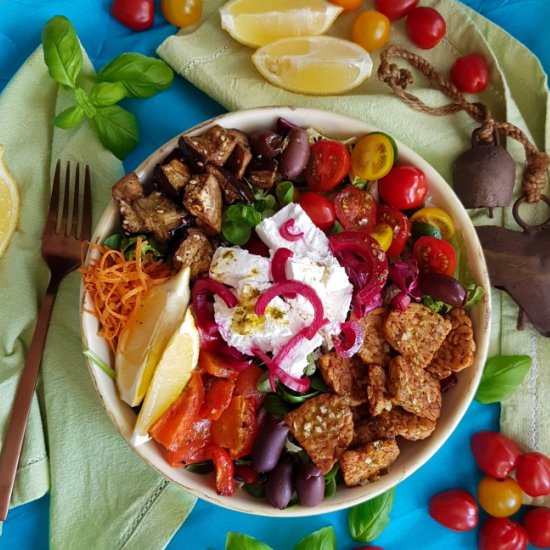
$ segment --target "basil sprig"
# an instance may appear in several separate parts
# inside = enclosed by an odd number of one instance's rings
[[[499,355],[488,359],[484,369],[479,387],[475,395],[475,400],[484,404],[499,402],[509,397],[522,382],[531,366],[532,362],[530,356],[518,355]]]
[[[127,97],[147,98],[169,87],[173,80],[173,71],[163,61],[136,53],[123,53],[100,70],[96,80],[89,92],[78,85],[83,59],[80,43],[74,28],[65,16],[55,16],[46,23],[42,33],[42,42],[45,62],[51,77],[58,83],[74,92],[76,104],[59,113],[54,120],[55,126],[65,129],[73,128],[81,124],[85,117],[92,120],[101,143],[120,159],[124,159],[139,143],[139,128],[134,114],[115,104]]]
[[[365,542],[371,542],[379,536],[390,523],[389,513],[391,512],[394,502],[395,487],[388,491],[370,500],[355,506],[350,509],[348,519],[350,533],[354,541]]]
[[[301,540],[294,546],[294,550],[336,550],[336,535],[333,527],[329,526],[318,530],[308,535]],[[273,550],[271,547],[246,534],[232,532],[228,532],[226,539],[225,550]]]

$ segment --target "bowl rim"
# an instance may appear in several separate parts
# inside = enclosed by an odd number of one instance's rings
[[[163,458],[163,469],[152,463],[143,448],[151,442],[141,446],[133,446],[121,422],[100,388],[100,377],[106,377],[105,373],[86,356],[87,366],[95,389],[107,414],[118,432],[134,452],[149,466],[166,479],[174,483],[184,490],[202,499],[227,509],[259,516],[280,517],[297,517],[312,516],[337,511],[365,502],[394,487],[417,471],[432,458],[450,437],[464,416],[472,401],[480,381],[489,346],[492,311],[488,270],[479,240],[469,216],[451,187],[432,165],[412,149],[392,136],[398,145],[399,157],[411,157],[422,166],[428,180],[453,205],[451,217],[460,219],[460,227],[464,234],[464,239],[474,250],[467,247],[469,265],[472,257],[476,257],[478,274],[476,281],[484,290],[484,298],[477,307],[481,325],[476,329],[481,335],[480,341],[476,337],[476,369],[463,397],[447,422],[442,434],[437,431],[425,440],[413,443],[420,444],[425,443],[425,447],[410,465],[397,471],[391,470],[377,481],[358,488],[340,488],[345,497],[333,501],[335,495],[312,508],[297,505],[281,510],[274,509],[263,500],[245,500],[232,497],[220,497],[206,480],[206,476],[199,476],[204,481],[197,486],[189,487],[168,473],[168,468],[176,472]],[[362,120],[326,110],[300,107],[277,106],[254,108],[228,112],[204,121],[172,137],[143,160],[134,171],[142,183],[144,176],[151,174],[154,167],[177,143],[179,136],[197,134],[215,124],[237,128],[258,118],[263,119],[302,117],[312,121],[320,120],[333,125],[362,127],[361,133],[378,132],[382,130]],[[103,237],[102,233],[119,215],[112,198],[100,217],[90,242],[97,243]],[[86,294],[82,280],[80,290],[80,327],[83,349],[91,349],[89,335],[85,327],[86,315],[93,316],[85,311]],[[89,249],[84,262],[85,266],[93,257],[93,250]],[[359,496],[352,496],[352,491],[359,492]],[[364,491],[369,486],[372,491]]]

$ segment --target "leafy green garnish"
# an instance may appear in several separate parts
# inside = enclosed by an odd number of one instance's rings
[[[87,357],[97,366],[111,378],[114,380],[116,378],[116,374],[114,370],[104,361],[96,354],[92,350],[88,349],[83,352],[86,357]]]
[[[252,497],[260,499],[265,497],[265,484],[257,483],[248,483],[243,486],[246,492],[252,496]]]
[[[468,310],[474,305],[478,303],[482,300],[485,293],[483,288],[479,286],[474,283],[469,284],[471,285],[466,285],[465,287],[467,291],[468,295],[467,301],[464,307]]]
[[[266,411],[272,415],[279,418],[290,412],[291,408],[280,396],[276,394],[270,393],[266,397],[263,403],[263,406]]]
[[[244,245],[250,238],[252,229],[262,221],[262,214],[258,211],[254,205],[246,204],[233,204],[226,208],[223,214],[222,223],[222,233],[224,237],[229,243],[237,245]]]
[[[256,388],[258,392],[263,393],[270,393],[271,391],[271,386],[269,380],[269,371],[264,371],[260,376],[257,381]]]
[[[252,537],[245,534],[233,532],[228,532],[226,540],[225,550],[273,550],[271,547],[263,543]]]
[[[452,308],[452,307],[442,301],[433,299],[430,295],[423,295],[421,299],[422,304],[429,308],[431,311],[442,314],[448,313]]]
[[[328,480],[325,480],[325,485],[324,498],[327,499],[331,497],[336,493],[337,489],[337,483],[335,478],[332,478]]]
[[[312,392],[299,394],[291,390],[287,390],[280,386],[279,391],[282,398],[289,403],[296,404],[302,403],[311,398],[319,395],[320,391],[314,391]]]
[[[116,233],[109,236],[103,241],[103,245],[114,250],[117,250],[124,253],[126,259],[129,260],[135,258],[135,249],[138,238],[142,239],[141,250],[142,259],[144,259],[147,254],[151,254],[157,259],[165,257],[165,250],[163,246],[156,242],[154,238],[143,235],[139,235],[131,237],[126,236],[120,233]]]
[[[388,491],[368,501],[350,508],[348,519],[350,533],[354,541],[365,542],[371,542],[379,536],[390,523],[389,513],[390,513],[394,503],[395,487]]]
[[[336,536],[334,528],[332,526],[328,526],[312,533],[308,535],[298,542],[294,548],[294,550],[337,550],[336,541]]]
[[[185,468],[188,471],[200,475],[205,475],[210,473],[214,471],[214,466],[212,461],[205,461],[187,465]]]
[[[283,207],[293,202],[295,198],[295,191],[294,184],[290,181],[283,181],[278,183],[276,187],[275,194],[280,206]]]
[[[332,235],[340,233],[344,231],[344,229],[343,227],[338,220],[335,220],[335,221],[332,228],[331,227],[330,235]]]

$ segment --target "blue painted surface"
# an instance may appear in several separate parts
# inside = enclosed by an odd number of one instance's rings
[[[480,429],[498,429],[498,407],[473,403],[457,430],[432,460],[398,487],[391,525],[375,542],[387,550],[412,550],[469,549],[476,548],[477,531],[459,534],[446,530],[431,520],[427,513],[427,504],[431,495],[446,488],[461,487],[473,492],[480,476],[469,451],[469,437]],[[73,23],[96,69],[123,51],[138,51],[152,56],[155,46],[175,31],[158,16],[154,28],[144,33],[132,33],[108,16],[110,1],[74,0],[2,0],[0,4],[0,91],[39,43],[41,30],[45,22],[56,13],[66,15]],[[199,501],[189,518],[170,543],[169,548],[195,550],[224,548],[225,533],[233,530],[255,536],[278,550],[289,550],[301,538],[312,531],[331,524],[336,528],[339,549],[346,550],[359,547],[349,536],[346,511],[308,518],[277,520],[235,513]],[[124,162],[129,171],[165,141],[183,129],[223,112],[223,108],[181,78],[177,78],[170,90],[146,101],[128,100],[128,104],[138,117],[140,128],[145,129],[140,146]],[[536,53],[548,74],[550,67],[550,53],[547,23],[550,19],[550,1],[544,0],[466,0],[465,3],[501,26]],[[0,549],[37,550],[48,548],[48,518],[49,496],[11,511],[0,538]]]

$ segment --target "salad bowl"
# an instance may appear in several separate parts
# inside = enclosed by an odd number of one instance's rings
[[[136,420],[136,412],[120,399],[115,382],[93,362],[88,363],[91,378],[105,409],[119,432],[139,456],[160,474],[190,493],[219,506],[246,513],[276,517],[291,517],[321,514],[349,507],[370,499],[390,489],[415,472],[432,457],[450,436],[463,417],[473,398],[482,374],[489,343],[491,314],[490,289],[487,268],[481,246],[469,217],[449,185],[427,162],[404,144],[397,142],[400,162],[414,165],[425,173],[431,202],[446,211],[463,234],[465,252],[472,277],[484,291],[484,298],[470,310],[476,346],[473,366],[457,374],[457,384],[444,394],[441,414],[435,430],[429,438],[419,441],[404,441],[399,444],[400,454],[387,473],[375,481],[352,488],[339,486],[335,494],[314,507],[295,505],[282,510],[274,509],[266,500],[253,498],[243,490],[237,490],[231,498],[216,494],[213,476],[198,475],[169,465],[157,443],[151,440],[138,446],[132,446],[132,434]],[[245,132],[274,127],[278,118],[282,117],[303,128],[313,127],[324,135],[341,139],[362,135],[379,130],[364,122],[334,113],[306,108],[272,107],[233,112],[207,121],[185,132],[188,135],[197,135],[216,124],[226,128],[235,128]],[[84,349],[90,350],[111,366],[114,361],[107,342],[98,335],[98,321],[91,311],[89,298],[82,289],[81,300],[81,330]],[[150,181],[155,166],[178,145],[179,134],[166,143],[145,160],[135,171],[142,183]],[[120,228],[118,209],[112,200],[99,222],[92,239],[93,243],[99,243]],[[86,261],[93,260],[95,252],[91,250]]]

